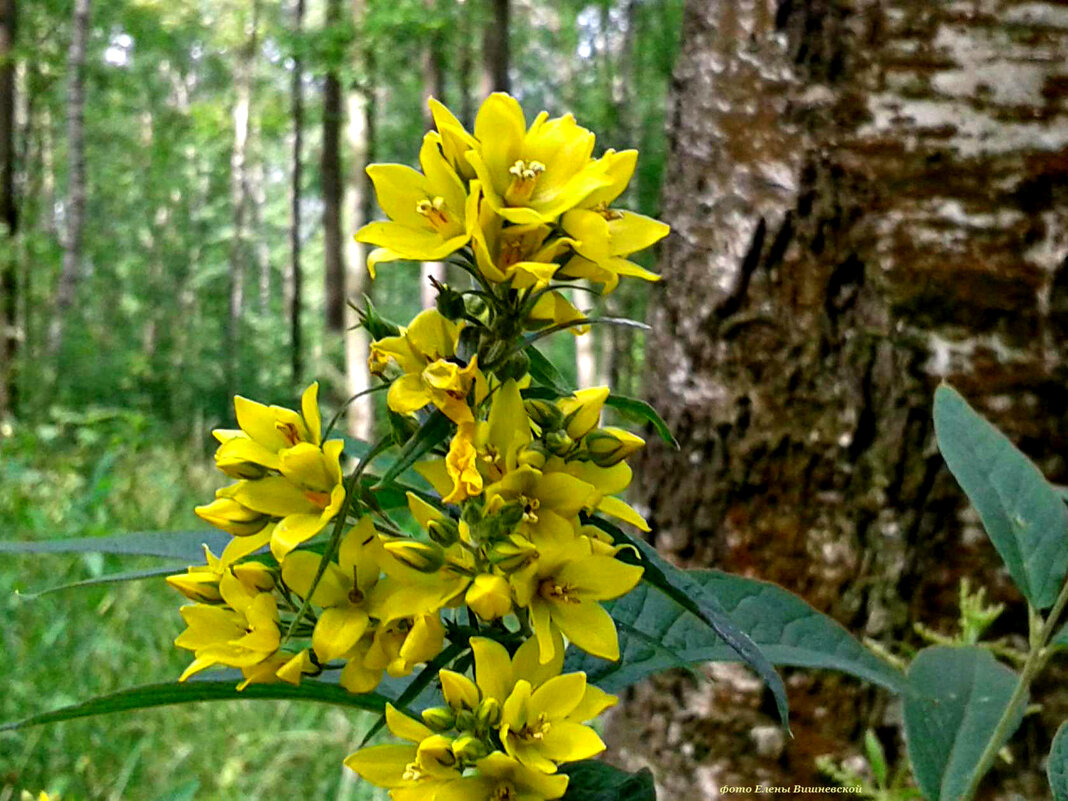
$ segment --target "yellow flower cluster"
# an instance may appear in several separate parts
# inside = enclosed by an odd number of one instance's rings
[[[592,757],[605,747],[587,722],[616,701],[575,673],[560,675],[568,644],[608,661],[621,658],[615,623],[600,602],[621,597],[641,580],[642,568],[619,558],[621,549],[597,522],[606,516],[648,531],[644,518],[619,497],[633,477],[625,460],[645,443],[627,430],[599,425],[610,391],[600,386],[566,394],[533,378],[526,348],[549,327],[584,334],[597,318],[588,318],[561,293],[570,281],[585,280],[612,291],[621,276],[657,279],[627,258],[666,235],[666,224],[610,206],[623,193],[636,165],[634,150],[592,158],[594,137],[569,115],[553,120],[543,113],[528,126],[515,99],[495,93],[481,106],[472,135],[440,104],[430,101],[437,130],[426,134],[420,154],[421,173],[401,165],[373,165],[367,169],[388,219],[364,226],[356,238],[377,246],[367,262],[448,259],[472,277],[472,288],[462,292],[439,283],[437,307],[420,312],[405,328],[385,322],[369,307],[362,320],[372,336],[370,371],[387,384],[394,440],[412,446],[429,437],[414,468],[435,492],[407,491],[409,522],[393,519],[366,486],[348,498],[341,471],[342,440],[323,441],[315,383],[303,393],[301,412],[235,399],[238,430],[218,432],[217,467],[237,480],[197,513],[235,537],[222,554],[167,580],[194,602],[180,611],[188,626],[175,643],[195,653],[185,677],[216,664],[240,669],[248,682],[287,680],[338,670],[340,685],[357,694],[375,691],[384,674],[402,678],[452,645],[441,665],[474,664],[474,681],[445,667],[437,674],[446,705],[425,710],[422,723],[388,705],[386,723],[407,744],[374,746],[349,756],[346,765],[399,801],[559,799],[568,786],[558,764]],[[381,450],[376,446],[356,469],[361,474]]]

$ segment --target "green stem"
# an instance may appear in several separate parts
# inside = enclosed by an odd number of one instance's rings
[[[1020,678],[1012,696],[974,770],[968,787],[960,801],[971,801],[978,789],[982,780],[991,767],[1001,745],[1011,735],[1017,711],[1026,698],[1031,682],[1044,665],[1046,660],[1046,646],[1068,602],[1068,581],[1062,587],[1059,595],[1040,630],[1037,626],[1040,619],[1033,611],[1030,615],[1030,649],[1021,672]]]

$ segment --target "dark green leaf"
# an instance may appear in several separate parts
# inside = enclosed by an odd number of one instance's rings
[[[1068,570],[1068,511],[1060,498],[1032,462],[1002,434],[973,410],[960,394],[947,385],[942,385],[935,394],[934,419],[938,444],[949,468],[978,512],[990,538],[1023,595],[1039,610],[1053,605]]]
[[[1015,690],[1018,679],[1013,671],[998,662],[987,649],[976,646],[955,647],[935,646],[922,650],[908,669],[908,687],[904,699],[904,727],[910,762],[918,784],[929,801],[956,801],[967,788],[972,774]],[[1020,709],[1008,733],[1012,733],[1022,720],[1025,703]]]
[[[635,422],[642,424],[648,423],[652,425],[663,441],[670,445],[677,450],[680,446],[665,422],[654,408],[645,401],[625,396],[612,394],[606,400],[605,405],[615,409],[623,416]]]
[[[0,553],[86,553],[90,552],[137,556],[150,556],[181,559],[190,564],[204,563],[203,545],[207,545],[214,553],[220,553],[231,540],[231,536],[224,532],[208,529],[191,531],[172,531],[134,532],[109,537],[32,541],[0,541]]]
[[[1064,722],[1058,729],[1052,742],[1047,767],[1047,774],[1055,801],[1068,801],[1068,722]]]
[[[435,410],[415,434],[405,445],[396,459],[381,478],[376,486],[384,486],[389,484],[434,447],[444,441],[451,430],[453,423],[439,410]]]
[[[378,712],[384,709],[385,699],[374,693],[360,695],[352,694],[338,685],[305,680],[298,687],[283,683],[251,685],[242,691],[237,691],[231,676],[224,680],[208,679],[179,683],[175,682],[140,686],[97,697],[87,701],[0,725],[0,731],[4,731],[79,718],[163,706],[211,701],[268,700],[298,700],[325,703]]]
[[[65,590],[105,584],[125,582],[165,576],[185,571],[187,565],[183,564],[169,567],[120,572],[55,586],[31,592],[18,592],[19,597],[29,600],[33,600],[45,595]]]
[[[536,383],[551,390],[556,397],[567,397],[574,391],[568,387],[567,381],[551,361],[535,347],[529,347],[526,352],[529,358],[529,372]]]
[[[652,774],[647,767],[636,773],[630,773],[619,769],[606,763],[594,760],[583,760],[561,765],[558,772],[569,776],[569,783],[562,801],[655,801],[656,796],[655,784]]]
[[[788,704],[784,684],[768,659],[750,637],[735,624],[716,596],[689,574],[666,561],[648,543],[630,536],[614,525],[599,518],[591,518],[590,522],[608,532],[616,544],[626,544],[636,548],[642,557],[638,562],[644,569],[643,581],[648,582],[711,627],[736,654],[762,678],[774,695],[782,724],[788,728]],[[628,548],[619,553],[624,560],[631,552]]]
[[[869,651],[839,624],[778,585],[713,570],[686,571],[705,591],[717,598],[738,628],[751,638],[773,665],[829,669],[849,674],[901,693],[906,685],[904,674]],[[606,605],[618,625],[622,660],[614,664],[571,650],[567,670],[584,670],[592,682],[614,693],[652,674],[681,665],[694,665],[709,661],[736,661],[739,657],[735,650],[713,633],[695,615],[664,594],[643,582],[627,595]]]

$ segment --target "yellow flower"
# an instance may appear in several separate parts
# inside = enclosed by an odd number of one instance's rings
[[[228,572],[220,578],[219,591],[227,607],[199,604],[182,607],[180,612],[188,627],[175,640],[176,645],[194,652],[194,660],[178,680],[183,681],[198,672],[217,664],[240,668],[250,667],[266,660],[277,651],[280,643],[277,608],[273,595],[248,586],[232,573]]]
[[[383,376],[391,364],[396,364],[402,373],[419,373],[432,362],[450,359],[455,356],[461,325],[447,319],[435,309],[426,309],[418,314],[398,335],[375,340],[371,345],[371,372],[376,375]]]
[[[274,588],[274,578],[267,566],[257,562],[253,562],[237,565],[231,565],[236,560],[234,545],[242,545],[253,538],[239,538],[231,541],[223,553],[222,558],[216,557],[205,544],[204,547],[206,565],[190,566],[184,574],[166,576],[166,582],[191,600],[204,603],[217,603],[223,600],[219,588],[219,583],[228,568],[244,585],[266,593]],[[263,538],[260,546],[267,543],[267,538]]]
[[[552,223],[564,212],[578,205],[595,190],[608,186],[612,180],[605,171],[605,165],[590,160],[594,145],[594,134],[577,125],[572,114],[550,120],[546,111],[539,114],[528,129],[522,108],[515,99],[505,93],[493,93],[483,103],[476,117],[474,133],[480,148],[466,152],[466,156],[476,173],[488,202],[498,214],[513,223]]]
[[[618,638],[613,620],[598,602],[619,597],[630,591],[641,578],[642,568],[625,564],[609,556],[594,553],[590,541],[584,537],[556,537],[538,540],[538,558],[511,576],[517,606],[529,609],[529,619],[539,645],[540,660],[547,663],[557,651],[551,634],[556,626],[573,644],[593,655],[612,661],[619,659]]]
[[[225,494],[231,488],[224,488],[216,492],[216,499],[208,504],[195,507],[195,513],[210,524],[237,537],[244,537],[259,534],[269,522],[269,516],[261,512],[248,508]]]
[[[546,801],[562,797],[568,786],[568,776],[544,773],[527,767],[515,759],[500,752],[495,752],[476,762],[477,775],[468,776],[443,784],[433,796],[434,801]]]
[[[452,482],[453,488],[451,492],[442,498],[442,502],[459,504],[468,498],[480,495],[483,488],[483,480],[478,468],[478,454],[473,441],[475,424],[465,424],[459,426],[451,441],[445,463],[447,473]]]
[[[512,610],[511,588],[506,579],[496,574],[483,573],[476,576],[468,588],[465,597],[465,602],[483,621],[490,621],[502,617]]]
[[[481,183],[475,180],[471,186],[468,211],[468,224],[472,229],[472,246],[479,270],[486,279],[495,283],[510,282],[514,289],[540,288],[547,286],[560,265],[555,261],[577,243],[568,237],[549,238],[553,231],[552,227],[543,223],[533,223],[505,226],[504,221],[482,194]]]
[[[562,472],[543,472],[526,465],[521,465],[485,490],[486,510],[493,513],[516,505],[522,514],[516,531],[529,536],[537,546],[542,536],[568,539],[574,535],[571,521],[582,509],[586,508],[595,493],[595,488],[581,480]]]
[[[629,255],[649,247],[670,233],[670,227],[662,222],[633,212],[614,209],[608,207],[625,189],[634,171],[638,151],[630,150],[619,153],[610,150],[601,160],[612,183],[589,194],[578,207],[567,211],[561,219],[561,227],[577,241],[574,248],[577,253],[564,267],[560,274],[571,278],[582,278],[604,284],[604,293],[609,293],[615,288],[621,276],[635,277],[648,281],[658,281],[659,277],[627,259]]]
[[[329,562],[311,598],[311,602],[322,609],[313,631],[312,646],[319,660],[324,663],[342,656],[351,650],[363,636],[376,612],[373,590],[379,582],[382,546],[375,532],[371,517],[365,516],[347,532],[339,546],[337,563]],[[285,556],[282,565],[282,578],[286,585],[302,598],[307,598],[322,557],[307,551],[294,551]]]
[[[605,745],[593,729],[568,719],[586,695],[586,675],[580,672],[557,676],[548,680],[535,690],[527,680],[519,680],[503,705],[500,736],[506,752],[527,767],[548,773],[556,772],[556,763],[574,761],[592,757],[604,750]]]
[[[563,398],[557,401],[557,405],[564,417],[565,429],[571,439],[577,441],[597,426],[603,406],[609,395],[611,390],[606,386],[576,390],[570,397]]]
[[[399,677],[409,675],[416,664],[430,661],[441,652],[444,645],[444,627],[437,612],[426,614],[402,615],[386,621],[376,629],[373,642],[364,661],[364,666],[371,669],[384,669],[390,676]],[[396,614],[403,614],[398,607]]]
[[[428,102],[436,129],[441,136],[443,154],[450,165],[465,181],[475,177],[474,170],[466,157],[467,151],[478,149],[478,142],[448,108],[434,98],[430,98]]]
[[[374,164],[367,167],[367,172],[374,185],[379,204],[390,220],[372,222],[361,228],[356,235],[357,241],[378,246],[368,259],[368,268],[373,278],[377,263],[400,260],[435,261],[443,258],[466,244],[469,238],[465,220],[466,195],[463,184],[442,154],[442,138],[438,133],[430,132],[425,135],[419,157],[422,174],[406,166],[394,164]]]
[[[645,445],[645,440],[625,430],[615,427],[605,427],[596,429],[587,434],[584,440],[585,449],[591,461],[599,467],[611,467],[621,462]]]
[[[586,314],[581,311],[558,291],[554,290],[540,296],[528,314],[526,321],[529,327],[538,327],[550,325],[564,325],[581,321],[586,319]],[[573,325],[569,330],[573,335],[578,336],[588,333],[589,325]]]

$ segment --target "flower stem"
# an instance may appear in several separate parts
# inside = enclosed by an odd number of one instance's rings
[[[1040,617],[1030,609],[1030,648],[1017,685],[1003,713],[974,770],[968,787],[960,801],[970,801],[975,795],[985,775],[991,767],[1001,745],[1011,734],[1017,711],[1026,698],[1031,683],[1046,661],[1045,649],[1068,602],[1068,581],[1065,582],[1049,614],[1042,626],[1038,628]]]

